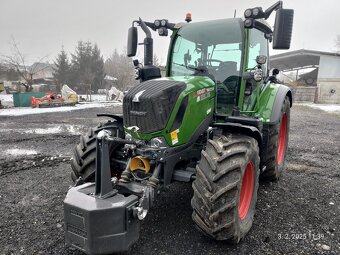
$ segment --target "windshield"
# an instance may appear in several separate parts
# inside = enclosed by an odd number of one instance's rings
[[[189,24],[180,29],[175,39],[174,45],[172,49],[172,57],[170,65],[170,76],[175,76],[192,75],[200,71],[201,67],[204,69],[208,69],[209,73],[214,76],[216,82],[222,82],[231,75],[235,75],[239,76],[241,64],[242,50],[243,46],[240,22],[238,19],[229,19],[206,22],[201,22]]]
[[[186,25],[179,30],[174,40],[170,63],[169,76],[205,75],[209,77],[216,82],[218,91],[217,102],[217,111],[225,113],[229,111],[232,106],[236,104],[236,97],[238,90],[240,81],[242,65],[243,39],[243,27],[240,19],[225,19],[206,22],[199,22]]]

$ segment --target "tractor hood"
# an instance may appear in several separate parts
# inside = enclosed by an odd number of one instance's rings
[[[155,79],[143,82],[130,89],[124,98],[123,102],[124,124],[126,131],[136,138],[144,140],[149,140],[155,137],[163,137],[167,141],[169,145],[179,144],[179,140],[171,139],[170,133],[176,130],[184,130],[195,130],[208,113],[213,113],[214,100],[210,100],[215,97],[215,84],[210,78],[198,76],[184,76],[182,77],[172,77]],[[191,128],[185,128],[185,120],[191,118]]]
[[[165,79],[161,80],[151,80],[143,82],[133,88],[125,95],[123,103],[124,117],[124,125],[127,127],[136,127],[136,130],[143,133],[151,133],[165,128],[171,113],[181,92],[186,88],[186,83],[184,82]]]

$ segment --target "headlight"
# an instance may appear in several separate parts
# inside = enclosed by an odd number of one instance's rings
[[[262,69],[256,69],[256,71],[254,73],[254,80],[258,82],[262,80]]]
[[[248,28],[252,27],[253,25],[253,20],[251,19],[246,19],[244,22],[245,27]]]
[[[162,148],[167,147],[167,143],[165,142],[164,138],[161,137],[157,137],[150,140],[150,146],[156,148]]]
[[[252,13],[252,10],[251,9],[247,9],[244,13],[245,18],[247,18],[251,17]]]
[[[167,20],[163,19],[162,21],[161,19],[161,26],[166,26],[167,24]]]
[[[160,20],[155,20],[154,23],[154,25],[158,28],[160,25]]]
[[[258,8],[254,8],[252,12],[253,16],[257,16],[259,13],[259,9]]]
[[[164,27],[162,27],[158,29],[158,32],[160,36],[167,36],[168,34],[168,30]]]
[[[136,68],[137,69],[134,69],[135,74],[134,72],[134,77],[137,81],[140,77],[140,69]]]

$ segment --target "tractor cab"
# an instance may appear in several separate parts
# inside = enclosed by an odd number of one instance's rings
[[[160,36],[167,36],[170,29],[172,33],[166,68],[166,77],[181,77],[200,76],[209,77],[215,84],[216,93],[215,112],[216,116],[226,116],[240,113],[252,117],[259,108],[260,89],[266,84],[269,79],[268,69],[269,43],[273,41],[273,49],[289,49],[292,30],[293,11],[289,9],[283,9],[281,0],[264,11],[259,7],[248,9],[244,12],[244,18],[224,19],[190,23],[191,19],[186,19],[187,23],[180,23],[174,24],[165,19],[152,22],[145,22],[141,19],[135,21],[129,31],[128,44],[128,56],[135,56],[137,45],[137,29],[136,24],[142,28],[146,35],[144,42],[144,66],[137,61],[135,62],[137,78],[142,82],[151,79],[160,78],[160,72],[157,67],[152,65],[153,41],[149,28],[158,32]],[[271,26],[266,21],[273,11],[277,12],[273,31]]]

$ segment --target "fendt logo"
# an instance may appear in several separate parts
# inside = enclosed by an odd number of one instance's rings
[[[147,112],[139,111],[135,111],[131,110],[130,113],[131,115],[138,116],[146,116],[147,114]]]

